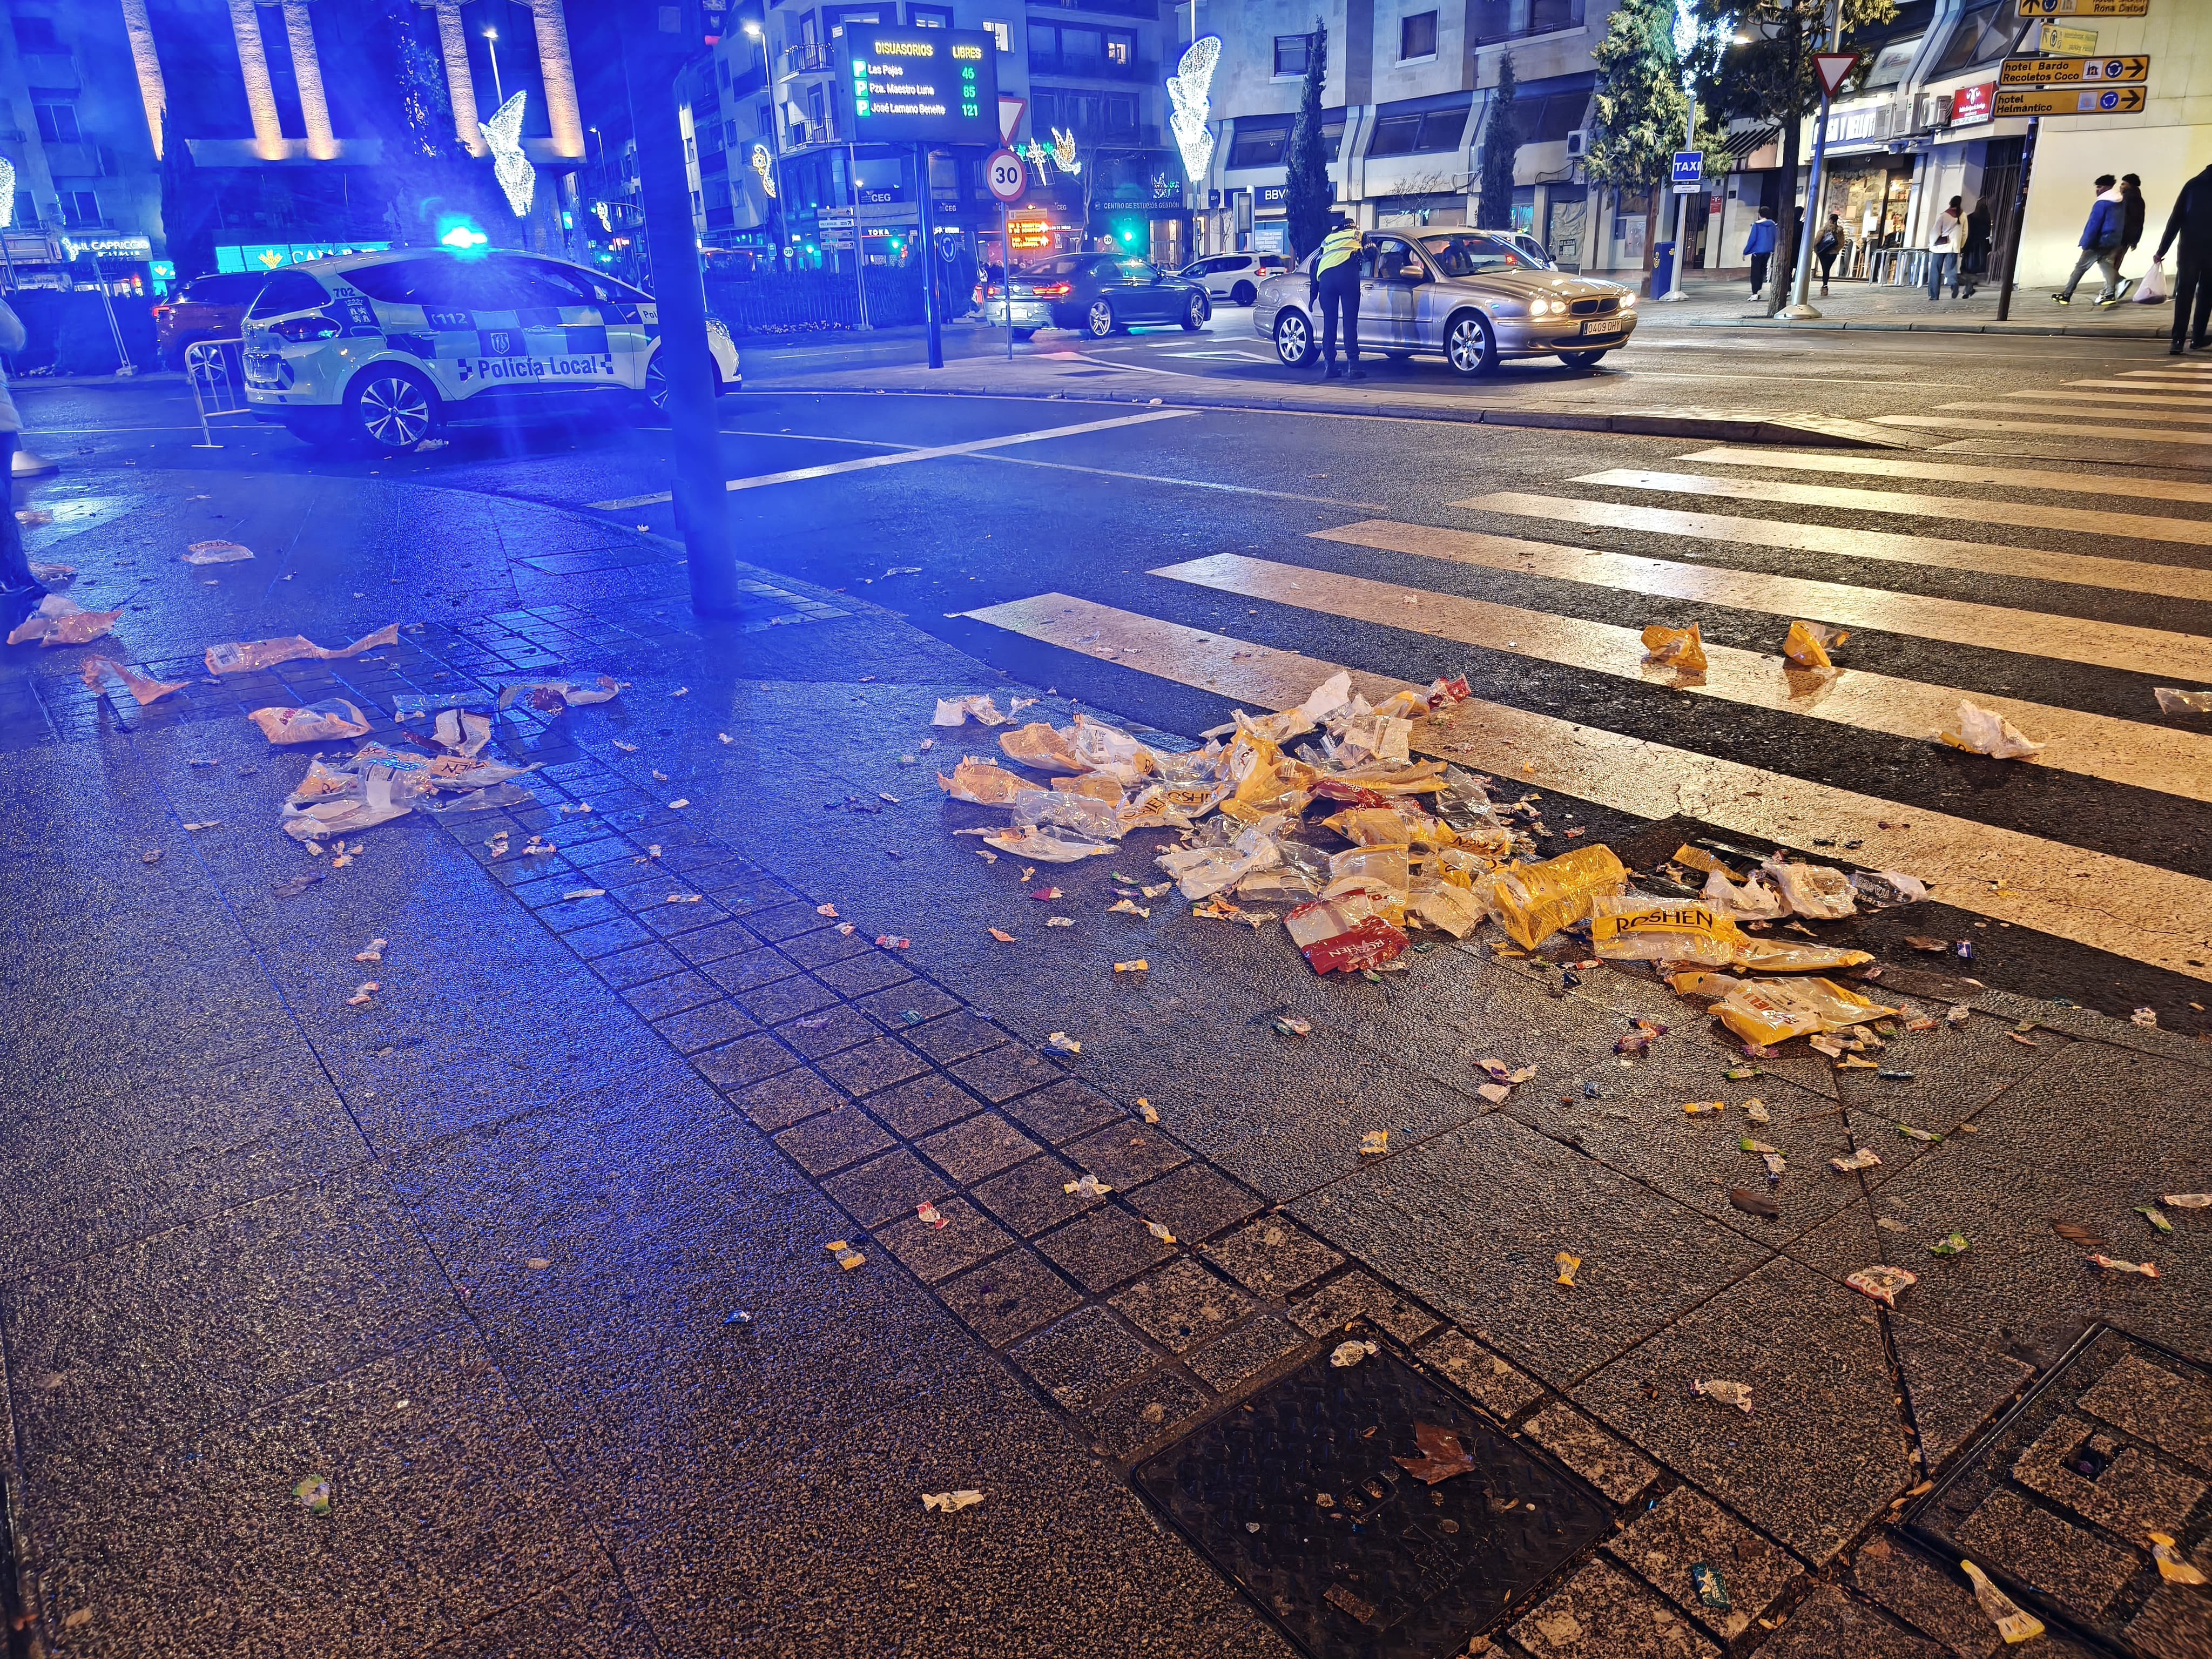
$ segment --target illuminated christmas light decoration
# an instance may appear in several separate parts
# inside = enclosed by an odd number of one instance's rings
[[[1077,158],[1076,140],[1073,133],[1055,127],[1052,131],[1051,155],[1059,167],[1072,176],[1080,173],[1081,163]]]
[[[1018,153],[1036,168],[1039,184],[1042,185],[1049,185],[1054,156],[1053,152],[1033,137],[1026,145],[1019,147]]]
[[[611,232],[611,228],[609,204],[604,201],[597,201],[592,204],[593,211],[601,227],[603,232]]]
[[[770,153],[766,146],[756,143],[750,154],[750,167],[759,178],[769,198],[775,198],[777,192]]]
[[[482,131],[492,153],[495,177],[514,215],[520,218],[528,212],[534,192],[535,170],[521,152],[521,128],[527,94],[520,90],[507,100],[489,119],[482,124]]]
[[[1208,125],[1211,85],[1218,61],[1222,45],[1218,37],[1209,35],[1194,40],[1181,58],[1176,74],[1165,82],[1170,102],[1170,128],[1185,165],[1187,176],[1194,183],[1202,180],[1207,173],[1216,142]]]
[[[14,222],[16,173],[13,164],[0,157],[0,228],[12,225]]]

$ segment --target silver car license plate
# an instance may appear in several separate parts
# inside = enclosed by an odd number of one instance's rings
[[[1581,336],[1586,338],[1610,337],[1621,331],[1622,323],[1617,317],[1587,320],[1582,325]]]

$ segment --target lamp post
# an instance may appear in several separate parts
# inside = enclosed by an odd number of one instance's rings
[[[769,102],[771,162],[775,187],[771,196],[779,204],[776,222],[781,225],[784,185],[781,167],[781,114],[779,88],[762,27],[756,20],[747,19],[742,23],[742,31],[759,49]],[[787,249],[784,245],[773,247],[776,270],[781,270]],[[856,216],[854,235],[856,255],[859,246],[859,230]]]
[[[488,26],[483,31],[483,37],[487,40],[489,55],[495,82],[495,108],[503,105],[504,100],[496,52],[497,33],[495,27]]]
[[[1676,13],[1673,28],[1673,41],[1687,105],[1685,150],[1695,150],[1698,113],[1691,58],[1699,35],[1699,27],[1686,0],[1676,0]],[[1683,287],[1683,275],[1687,261],[1687,229],[1690,195],[1686,192],[1678,194],[1677,224],[1670,290],[1661,298],[1667,301],[1680,301],[1687,297]]]

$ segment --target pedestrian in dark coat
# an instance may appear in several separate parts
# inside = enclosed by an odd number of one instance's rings
[[[2208,322],[2212,322],[2212,165],[2183,185],[2154,258],[2162,263],[2167,251],[2179,240],[2179,251],[2172,296],[2174,309],[2170,355],[2181,355],[2185,337],[2191,349],[2208,349]]]

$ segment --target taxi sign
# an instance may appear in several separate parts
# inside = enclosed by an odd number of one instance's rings
[[[2007,86],[2050,86],[2083,82],[2122,83],[2145,82],[2151,60],[2145,55],[2102,57],[2030,57],[2006,58],[2002,65],[2000,84]]]
[[[2142,112],[2146,100],[2145,89],[2138,85],[2108,88],[2000,88],[1996,94],[1994,114],[1996,118],[2026,116],[2066,116],[2130,113]]]

